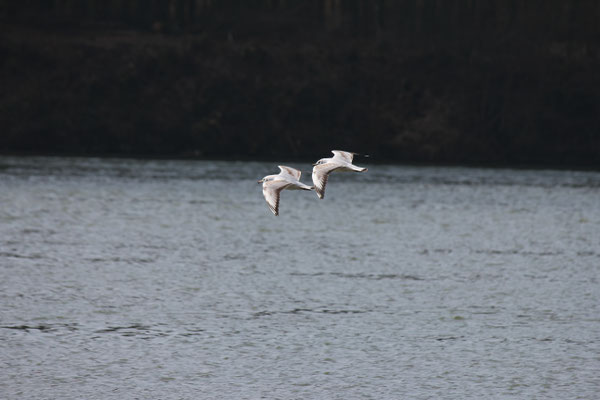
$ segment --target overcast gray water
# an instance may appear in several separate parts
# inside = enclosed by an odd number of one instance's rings
[[[256,180],[278,171],[275,163],[160,161],[0,157],[0,399],[480,399],[484,398],[595,399],[600,391],[600,172],[414,167],[370,165],[357,158],[356,164],[369,167],[368,173],[331,175],[324,201],[313,192],[282,192],[279,218],[271,215]],[[311,164],[286,163],[307,171]]]

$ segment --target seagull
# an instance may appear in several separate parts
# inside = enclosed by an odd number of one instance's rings
[[[315,188],[300,182],[301,171],[290,167],[280,165],[278,166],[281,171],[279,174],[273,175],[268,175],[257,182],[259,183],[263,183],[263,194],[268,205],[271,211],[277,216],[279,215],[279,210],[280,192],[285,189],[290,190],[312,190]]]
[[[353,156],[358,153],[355,153],[337,150],[333,150],[332,152],[334,156],[330,158],[325,158],[321,159],[314,164],[312,175],[312,178],[317,195],[320,199],[324,198],[325,187],[327,183],[328,177],[331,172],[336,171],[345,172],[343,171],[363,172],[367,171],[367,168],[358,167],[352,164]]]

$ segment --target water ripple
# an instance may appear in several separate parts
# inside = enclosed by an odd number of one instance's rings
[[[329,180],[327,198],[321,202],[312,192],[284,193],[280,217],[271,216],[256,180],[275,171],[277,163],[225,161],[178,161],[32,157],[0,157],[0,389],[3,399],[66,398],[107,399],[138,398],[184,399],[191,398],[316,398],[335,399],[450,398],[473,399],[496,397],[557,399],[597,397],[600,312],[598,297],[598,267],[600,235],[600,173],[592,171],[552,171],[371,165],[367,174],[336,174]]]

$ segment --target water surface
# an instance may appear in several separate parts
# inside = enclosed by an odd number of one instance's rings
[[[0,172],[0,397],[7,399],[109,399],[142,398],[178,399],[227,398],[236,399],[569,398],[594,399],[600,389],[600,286],[600,172],[414,167],[370,165],[368,173],[331,175],[324,201],[309,192],[283,192],[279,218],[270,213],[256,180],[277,171],[276,163],[161,161],[1,157]],[[311,165],[289,164],[307,170]]]

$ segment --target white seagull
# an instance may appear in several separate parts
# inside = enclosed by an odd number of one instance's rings
[[[317,195],[320,199],[324,198],[325,187],[327,183],[328,177],[331,172],[335,171],[346,172],[344,171],[363,172],[367,171],[367,168],[358,167],[352,164],[354,153],[338,150],[334,150],[331,152],[335,155],[330,158],[325,158],[321,159],[315,163],[313,168],[312,177]]]
[[[268,175],[257,182],[259,183],[263,183],[263,194],[268,205],[271,211],[277,216],[279,215],[279,210],[280,192],[285,189],[290,190],[312,190],[315,188],[300,182],[301,171],[290,167],[280,165],[278,166],[281,171],[278,175]]]

